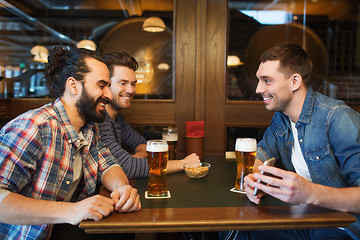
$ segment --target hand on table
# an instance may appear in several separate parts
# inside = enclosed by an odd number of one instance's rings
[[[115,210],[121,213],[129,212],[138,211],[141,209],[141,204],[139,195],[137,192],[137,190],[129,185],[122,185],[110,194],[110,196],[115,204]]]
[[[78,202],[74,203],[68,203],[71,204],[71,207],[65,214],[68,218],[70,224],[75,225],[79,224],[82,220],[93,220],[97,221],[102,219],[102,218],[107,216],[114,211],[114,201],[110,198],[99,195],[94,196],[90,197]]]
[[[187,163],[200,163],[200,159],[198,155],[194,153],[193,153],[189,155],[188,156],[181,160],[169,160],[167,166],[167,173],[173,173],[181,171],[183,171],[183,165]]]
[[[194,153],[190,154],[187,156],[182,160],[181,159],[182,163],[182,164],[191,163],[200,163],[200,159],[198,155]]]

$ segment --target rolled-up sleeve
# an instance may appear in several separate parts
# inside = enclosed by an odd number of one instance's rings
[[[36,171],[36,159],[40,158],[39,154],[41,151],[41,145],[38,140],[37,132],[37,128],[29,126],[23,125],[19,122],[13,122],[11,126],[3,128],[0,133],[0,188],[15,192],[27,185],[31,180],[31,176],[34,171]]]

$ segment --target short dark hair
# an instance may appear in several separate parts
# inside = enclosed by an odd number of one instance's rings
[[[273,47],[267,50],[262,54],[260,58],[261,62],[272,61],[280,60],[280,70],[287,74],[291,75],[297,73],[301,75],[306,86],[308,86],[310,80],[310,76],[313,69],[312,62],[306,51],[298,45],[293,43],[284,43]]]
[[[48,63],[45,69],[44,73],[44,77],[50,88],[52,95],[59,97],[64,94],[66,82],[69,77],[72,77],[78,81],[82,81],[86,73],[90,72],[90,68],[87,65],[85,61],[86,58],[93,58],[101,62],[105,63],[103,59],[99,53],[87,49],[81,48],[74,49],[70,50],[67,47],[57,46],[52,49],[48,58]]]
[[[111,76],[112,74],[113,76],[114,66],[120,66],[127,67],[131,69],[135,72],[138,68],[138,62],[126,52],[112,52],[105,54],[103,57],[106,64],[109,70]]]

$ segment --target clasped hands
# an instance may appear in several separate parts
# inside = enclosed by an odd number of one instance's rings
[[[100,195],[96,195],[75,203],[74,202],[73,207],[70,211],[71,214],[70,219],[70,223],[74,225],[78,224],[84,220],[93,220],[98,221],[105,217],[109,216],[111,212],[116,211],[121,213],[137,211],[141,210],[141,205],[140,198],[137,192],[137,190],[129,185],[120,186],[110,194],[110,198]]]
[[[275,167],[261,165],[259,168],[259,172],[252,174],[247,175],[244,179],[245,185],[245,189],[247,196],[249,200],[259,205],[261,199],[264,195],[268,194],[272,196],[285,202],[301,204],[299,203],[306,203],[311,195],[311,187],[312,183],[307,180],[294,172],[282,170],[282,169]],[[255,196],[253,194],[255,187],[263,191],[259,195]],[[263,174],[261,174],[260,171],[273,175],[274,176],[270,176]],[[257,180],[261,180],[260,184]]]

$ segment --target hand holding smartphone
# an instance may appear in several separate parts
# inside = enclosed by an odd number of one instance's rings
[[[276,159],[275,158],[271,158],[267,160],[262,164],[265,165],[270,166],[274,166],[276,161]],[[255,196],[261,193],[263,191],[256,189],[258,188],[255,188],[253,194]],[[268,175],[270,174],[267,174],[262,171],[259,173],[263,174]],[[258,179],[257,182],[261,183],[260,179],[259,181]]]

